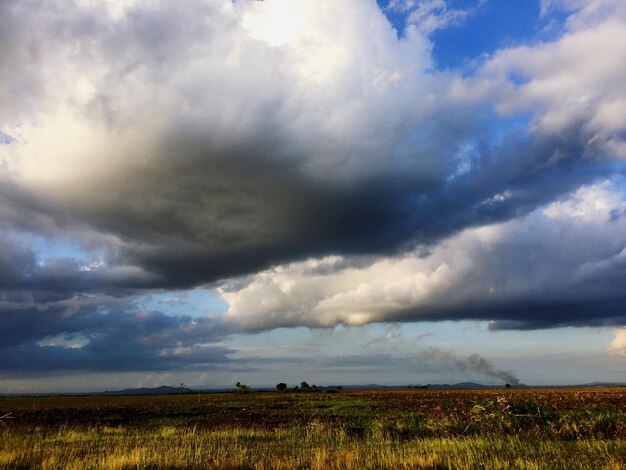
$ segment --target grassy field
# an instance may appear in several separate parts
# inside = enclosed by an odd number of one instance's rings
[[[594,388],[590,389],[430,390],[345,391],[337,393],[288,393],[212,394],[145,397],[86,397],[0,398],[0,416],[11,411],[13,419],[0,426],[0,469],[31,468],[147,468],[205,468],[258,469],[279,468],[353,469],[374,468],[551,468],[626,468],[626,388]]]

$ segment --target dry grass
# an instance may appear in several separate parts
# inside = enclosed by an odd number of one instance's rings
[[[236,429],[217,431],[199,430],[191,428],[165,427],[149,431],[123,428],[66,429],[28,433],[6,429],[0,432],[0,469],[40,468],[45,469],[290,469],[296,468],[319,469],[473,469],[478,468],[501,469],[618,469],[626,459],[626,442],[620,440],[606,441],[555,441],[525,440],[510,436],[498,438],[420,439],[402,442],[371,435],[359,438],[350,437],[329,427],[317,425],[287,430],[259,431]]]
[[[0,415],[11,411],[15,419],[0,426],[0,469],[40,468],[45,469],[290,469],[447,469],[620,469],[626,460],[626,396],[624,388],[584,390],[392,391],[345,392],[334,394],[285,394],[273,393],[154,397],[76,397],[0,399]]]

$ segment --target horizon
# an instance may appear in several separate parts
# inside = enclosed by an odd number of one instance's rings
[[[382,384],[375,383],[363,384],[311,384],[311,392],[315,392],[316,388],[320,390],[336,389],[340,386],[344,391],[357,390],[393,390],[456,389],[461,390],[468,389],[522,389],[597,388],[618,388],[626,386],[626,382],[605,382],[575,383],[559,385],[512,384],[483,383],[469,382],[442,383]],[[32,391],[20,393],[0,393],[0,396],[27,397],[48,396],[95,396],[106,394],[125,396],[125,394],[120,392],[154,391],[161,389],[168,389],[174,391],[161,393],[165,395],[176,394],[175,390],[185,390],[195,394],[210,393],[238,393],[236,386],[208,387],[201,386],[164,384],[148,387],[133,387],[121,389],[101,389],[68,391]],[[244,384],[250,389],[245,393],[276,391],[276,385],[266,385]],[[276,393],[297,392],[307,393],[310,391],[301,392],[300,383],[292,384],[288,383],[285,391]]]
[[[0,3],[0,271],[0,394],[38,393],[154,387],[164,383],[203,383],[209,388],[260,383],[275,375],[286,383],[373,384],[511,383],[559,386],[626,382],[626,73],[626,3],[621,0],[355,0],[247,1],[71,0],[62,4],[10,0]]]

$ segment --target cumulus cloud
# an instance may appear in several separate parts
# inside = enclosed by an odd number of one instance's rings
[[[166,6],[139,2],[126,5],[122,16],[112,18],[105,4],[55,4],[49,9],[19,2],[3,2],[3,21],[23,25],[10,36],[2,83],[2,109],[11,110],[2,118],[3,129],[15,136],[16,144],[2,147],[2,220],[8,227],[48,234],[55,231],[107,247],[112,264],[135,263],[139,271],[152,270],[155,278],[145,284],[196,283],[256,269],[275,260],[334,243],[349,228],[339,226],[365,198],[395,199],[394,188],[386,188],[388,164],[406,166],[413,155],[396,153],[397,136],[410,134],[415,125],[435,110],[436,81],[423,72],[429,67],[428,45],[417,33],[400,41],[375,4],[302,2],[297,8],[286,2],[244,2],[221,5],[191,0]],[[433,156],[426,156],[419,179],[427,181],[443,173]],[[320,215],[335,207],[327,226],[317,229],[301,211]],[[382,200],[370,218],[378,223],[392,202]],[[290,37],[277,38],[287,19],[302,23],[303,27],[284,32]],[[15,84],[36,83],[22,92]],[[171,269],[187,264],[188,276],[181,269]]]
[[[626,126],[626,88],[621,60],[626,54],[626,9],[623,2],[612,0],[572,2],[570,6],[574,12],[567,20],[568,27],[563,36],[554,41],[529,46],[525,45],[500,50],[485,62],[474,80],[466,81],[458,80],[452,93],[460,99],[466,96],[473,99],[482,94],[489,95],[497,111],[504,115],[528,113],[532,116],[531,129],[535,132],[551,135],[575,131],[581,134],[582,151],[589,158],[626,158],[626,144],[624,140],[624,130]],[[563,158],[562,153],[555,153],[553,161]]]
[[[0,213],[4,227],[47,235],[61,234],[85,245],[103,247],[107,260],[98,274],[105,285],[151,288],[188,287],[261,270],[278,263],[330,254],[391,254],[416,243],[430,243],[467,227],[519,215],[607,171],[585,159],[592,139],[572,131],[510,139],[495,147],[489,145],[487,116],[479,117],[475,107],[454,94],[454,79],[431,71],[430,44],[417,30],[400,39],[374,2],[241,2],[222,4],[192,0],[170,4],[143,2],[77,2],[36,9],[33,2],[3,2],[3,21],[24,26],[10,31],[1,84],[3,109],[15,109],[2,118],[3,130],[16,140],[0,147],[2,158]],[[600,141],[617,145],[619,103],[611,101],[588,125],[612,120],[614,132],[604,124]],[[484,66],[484,75],[507,69],[506,51]],[[615,68],[602,68],[594,85],[617,84]],[[501,205],[480,205],[485,199],[510,192],[520,195]],[[498,109],[524,110],[501,100]],[[554,184],[546,188],[544,180],[558,175]],[[619,87],[602,96],[619,95]]]
[[[221,294],[229,305],[225,320],[252,329],[299,325],[329,327],[336,324],[359,325],[371,322],[464,319],[472,318],[492,320],[491,328],[551,327],[567,325],[618,324],[624,320],[623,307],[625,300],[622,292],[626,243],[626,207],[620,190],[608,183],[582,187],[566,198],[547,205],[513,221],[468,229],[422,251],[418,249],[398,256],[371,259],[367,265],[354,268],[343,258],[336,256],[283,265],[247,278],[240,284],[222,286]]]
[[[115,344],[138,357],[135,367],[200,360],[202,337],[218,337],[230,328],[257,329],[304,325],[313,327],[400,320],[483,318],[496,321],[494,328],[618,322],[623,301],[618,288],[623,277],[624,211],[618,191],[598,183],[624,170],[614,158],[624,156],[624,45],[626,17],[619,1],[586,1],[571,10],[564,35],[551,42],[500,50],[469,75],[434,72],[428,32],[461,21],[475,10],[454,10],[444,2],[393,2],[392,7],[411,12],[422,30],[410,27],[400,39],[374,0],[241,2],[117,0],[89,1],[0,1],[0,319],[3,324],[1,346],[13,348],[12,358],[58,351],[53,367],[91,363],[102,369],[121,359],[107,356],[103,343]],[[196,323],[152,312],[147,316],[129,305],[143,292],[184,288],[215,284],[230,307],[222,323]],[[95,256],[88,260],[37,253],[19,234],[67,240]],[[531,115],[528,129],[505,131],[490,111],[514,118]],[[88,338],[79,348],[41,341],[59,336]],[[118,322],[136,333],[136,339],[110,326]],[[211,350],[207,356],[223,361],[227,351]]]
[[[613,330],[615,336],[607,348],[607,351],[612,354],[621,355],[623,356],[626,355],[626,328],[617,328]]]

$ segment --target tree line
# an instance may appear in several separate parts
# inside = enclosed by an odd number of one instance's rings
[[[293,391],[316,391],[320,389],[327,391],[336,390],[334,391],[342,390],[342,386],[328,387],[319,387],[315,384],[309,385],[307,381],[302,381],[299,385],[289,388],[287,384],[283,382],[276,384],[276,389],[278,392]],[[236,385],[236,390],[240,393],[247,393],[251,391],[250,387],[237,381]]]

